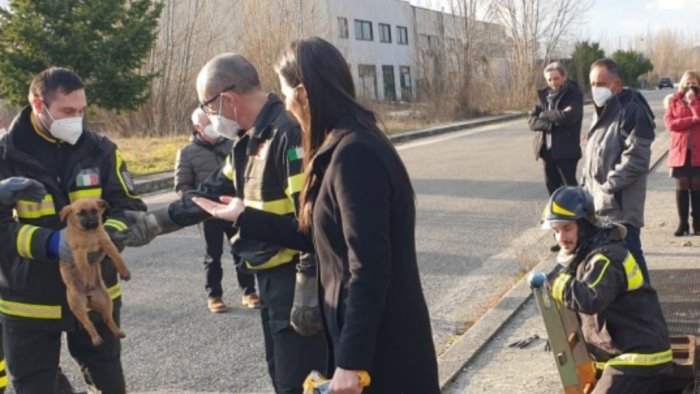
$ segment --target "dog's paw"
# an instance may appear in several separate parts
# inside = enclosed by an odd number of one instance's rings
[[[103,340],[101,336],[98,335],[93,337],[92,336],[91,341],[93,346],[98,346],[102,344],[103,342]]]
[[[120,279],[125,280],[123,281],[128,281],[131,279],[131,275],[130,271],[126,270],[124,272],[120,273]]]
[[[126,336],[126,334],[121,330],[120,330],[115,333],[115,335],[116,337],[121,338],[125,338]]]

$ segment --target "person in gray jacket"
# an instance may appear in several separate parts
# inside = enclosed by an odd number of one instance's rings
[[[193,132],[189,144],[180,149],[177,154],[175,169],[175,190],[180,196],[189,190],[193,190],[220,167],[232,150],[232,141],[218,135],[213,129],[208,115],[198,107],[192,115]],[[206,247],[206,252],[204,264],[206,275],[205,288],[208,294],[208,307],[212,313],[225,313],[228,309],[222,298],[223,294],[222,283],[223,271],[221,263],[224,235],[228,241],[234,236],[235,230],[230,222],[211,218],[202,222],[202,230]],[[242,305],[249,308],[257,308],[261,305],[255,290],[255,282],[254,275],[237,268],[237,276],[239,286],[243,290]],[[239,267],[239,258],[232,253],[236,267]]]
[[[593,195],[596,212],[602,220],[621,223],[627,228],[625,243],[637,261],[643,273],[645,280],[649,281],[648,269],[641,246],[640,231],[644,224],[644,208],[646,192],[646,185],[655,126],[653,116],[643,97],[637,92],[630,89],[623,89],[619,66],[612,59],[601,59],[591,64],[590,79],[595,110],[591,127],[584,139],[584,154],[581,184]]]

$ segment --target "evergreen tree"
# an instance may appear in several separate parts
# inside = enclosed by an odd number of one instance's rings
[[[0,8],[0,97],[6,98],[12,106],[26,105],[29,81],[37,72],[52,66],[59,66],[72,70],[82,77],[85,83],[90,103],[105,109],[118,111],[136,109],[148,96],[148,84],[157,75],[153,73],[141,74],[140,70],[157,37],[157,26],[163,4],[155,0],[10,0],[8,9]]]
[[[574,50],[571,56],[571,64],[572,66],[570,72],[572,75],[571,77],[578,83],[583,91],[586,91],[590,84],[589,77],[590,67],[593,62],[597,60],[605,57],[605,52],[600,47],[598,42],[580,41],[575,44]]]
[[[639,76],[653,70],[653,66],[650,60],[641,53],[634,50],[622,51],[624,50],[619,50],[612,54],[613,61],[614,59],[620,67],[624,84],[635,87],[639,87]]]

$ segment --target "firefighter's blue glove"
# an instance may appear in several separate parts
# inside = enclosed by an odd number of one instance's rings
[[[39,182],[32,179],[21,177],[11,177],[0,181],[0,204],[10,206],[15,204],[18,200],[23,199],[40,202],[46,194],[46,191],[43,185]]]
[[[538,288],[542,287],[545,283],[547,279],[546,275],[544,273],[540,272],[532,272],[528,277],[528,281],[530,288]]]
[[[111,235],[113,240],[124,246],[142,246],[148,244],[157,236],[175,231],[182,227],[173,222],[169,215],[167,207],[153,212],[133,211],[125,211],[124,215],[128,222],[128,229],[121,231],[112,233]]]

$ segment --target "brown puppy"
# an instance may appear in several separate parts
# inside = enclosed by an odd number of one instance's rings
[[[108,205],[104,200],[97,198],[82,198],[63,208],[60,213],[61,221],[67,221],[66,232],[66,240],[72,253],[75,263],[60,260],[60,272],[66,287],[67,301],[71,310],[89,334],[93,345],[99,345],[104,341],[97,332],[95,327],[88,316],[88,308],[99,312],[114,335],[120,338],[126,337],[124,333],[117,325],[112,316],[113,306],[101,274],[101,261],[105,254],[110,257],[120,275],[122,280],[129,280],[131,275],[117,249],[104,229],[102,221],[102,216]],[[101,258],[94,258],[95,253],[102,253]],[[93,257],[93,261],[88,260],[90,253]]]

